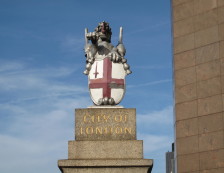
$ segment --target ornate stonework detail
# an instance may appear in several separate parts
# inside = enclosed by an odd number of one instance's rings
[[[127,63],[127,59],[124,58],[126,51],[122,41],[122,37],[123,31],[122,27],[120,27],[120,32],[118,44],[115,48],[111,43],[111,37],[112,33],[108,22],[102,22],[96,27],[94,32],[88,32],[88,29],[85,29],[85,45],[86,69],[84,72],[85,75],[88,75],[89,87],[91,98],[95,105],[116,105],[120,103],[124,96],[125,92],[125,76],[132,73],[128,64]],[[91,41],[91,43],[88,42]]]

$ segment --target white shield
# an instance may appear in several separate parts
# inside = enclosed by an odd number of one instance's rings
[[[108,98],[108,99],[112,98],[115,102],[115,104],[119,104],[124,96],[125,90],[125,79],[126,73],[125,71],[122,63],[116,63],[112,62],[109,58],[105,58],[102,60],[97,60],[93,63],[88,77],[89,83],[89,88],[91,97],[94,104],[99,105],[99,99]]]

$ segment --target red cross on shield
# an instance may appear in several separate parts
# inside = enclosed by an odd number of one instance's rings
[[[116,63],[112,62],[108,57],[102,60],[98,61],[96,60],[93,64],[90,71],[89,76],[89,88],[91,97],[94,104],[98,105],[98,103],[99,99],[107,97],[108,98],[113,98],[116,104],[120,103],[120,102],[124,96],[125,90],[125,79],[126,73],[123,67],[123,63]]]

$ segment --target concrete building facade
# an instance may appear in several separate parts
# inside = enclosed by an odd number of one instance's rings
[[[175,131],[175,156],[177,173],[224,173],[224,0],[172,0],[172,14],[173,36],[173,59],[175,110],[175,121],[174,125]]]

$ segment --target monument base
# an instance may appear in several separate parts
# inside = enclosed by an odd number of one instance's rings
[[[60,169],[62,173],[151,173],[151,172],[153,165],[153,160],[149,159],[109,159],[111,160],[103,159],[95,160],[87,159],[88,160],[82,159],[75,159],[71,160],[59,160],[58,163],[59,169]]]
[[[75,109],[75,140],[69,141],[68,144],[68,160],[58,160],[58,166],[62,173],[151,173],[153,165],[153,160],[143,158],[143,140],[136,140],[136,110],[132,108],[127,109],[123,108],[88,108],[86,109]]]

